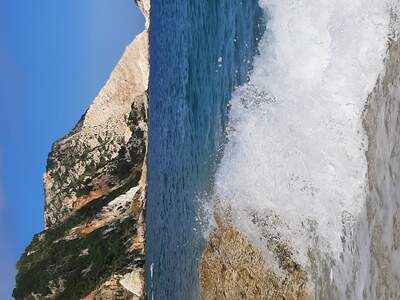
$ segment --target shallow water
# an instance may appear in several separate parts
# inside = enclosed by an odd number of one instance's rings
[[[225,141],[224,129],[227,123],[228,102],[235,87],[245,83],[256,51],[256,44],[263,31],[262,11],[255,0],[249,1],[215,0],[203,1],[171,1],[153,1],[151,19],[152,28],[150,36],[151,53],[149,130],[147,228],[147,288],[149,299],[197,299],[199,286],[198,277],[198,266],[200,255],[205,243],[198,220],[198,214],[201,204],[197,199],[212,189],[220,147]]]

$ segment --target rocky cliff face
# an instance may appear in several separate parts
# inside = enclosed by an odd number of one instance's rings
[[[149,1],[136,1],[146,17],[146,29],[129,45],[108,81],[87,111],[72,131],[66,136],[54,144],[48,158],[47,169],[44,177],[45,199],[45,231],[36,235],[19,262],[15,289],[12,295],[17,299],[144,299],[144,251],[146,184],[147,117],[149,61],[148,46],[148,19],[150,7]]]

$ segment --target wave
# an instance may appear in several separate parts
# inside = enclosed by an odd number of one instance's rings
[[[321,255],[335,262],[339,269],[346,268],[343,264],[344,241],[355,228],[364,214],[368,190],[368,163],[366,155],[369,140],[362,122],[368,96],[372,91],[379,77],[384,71],[384,63],[389,37],[392,33],[391,19],[394,5],[392,1],[376,0],[335,1],[321,0],[259,0],[266,19],[266,31],[259,45],[259,54],[255,59],[249,82],[236,90],[230,102],[230,114],[227,133],[228,139],[215,179],[215,196],[221,205],[231,211],[233,223],[260,249],[265,249],[266,238],[277,237],[291,245],[296,260],[307,270],[311,269],[309,250],[317,247]],[[338,272],[330,270],[330,280],[336,280],[338,290],[345,278],[333,278]]]

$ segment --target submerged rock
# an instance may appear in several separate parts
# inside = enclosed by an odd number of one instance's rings
[[[126,50],[111,76],[83,117],[69,134],[54,144],[48,158],[47,169],[44,177],[45,199],[45,231],[36,235],[18,263],[17,268],[16,287],[13,292],[15,299],[145,299],[144,276],[144,255],[146,184],[147,120],[149,62],[148,45],[148,19],[150,6],[148,1],[139,1],[138,5],[142,10],[147,19],[145,31],[138,35]]]

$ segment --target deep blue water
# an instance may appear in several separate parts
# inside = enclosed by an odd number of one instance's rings
[[[198,265],[201,253],[205,245],[197,220],[200,203],[197,197],[211,188],[218,159],[219,150],[224,143],[224,128],[227,120],[228,110],[227,104],[235,87],[246,81],[256,51],[257,39],[263,33],[262,12],[255,0],[192,0],[188,1],[170,0],[153,0],[152,5],[150,42],[150,86],[147,222],[147,255],[146,270],[148,299],[170,300],[197,299],[199,290]]]

